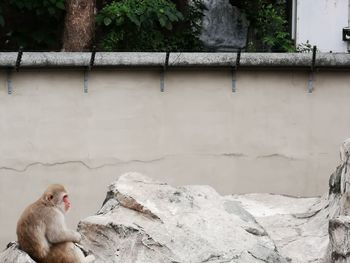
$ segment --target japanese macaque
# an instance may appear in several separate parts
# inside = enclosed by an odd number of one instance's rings
[[[17,224],[17,236],[20,249],[26,252],[38,263],[80,263],[93,262],[94,258],[92,255],[85,257],[82,252],[74,243],[79,243],[81,239],[81,235],[76,231],[67,229],[65,221],[65,213],[70,209],[71,205],[66,189],[61,185],[55,184],[49,186],[42,196],[35,202],[25,209]]]

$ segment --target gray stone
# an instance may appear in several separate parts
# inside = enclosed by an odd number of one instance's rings
[[[329,262],[340,263],[345,263],[350,262],[350,216],[339,216],[333,219],[330,219],[329,224],[329,237],[330,241],[329,254],[328,258]]]
[[[200,38],[204,45],[209,49],[217,51],[230,51],[237,50],[246,46],[249,22],[244,14],[237,8],[231,5],[228,0],[202,0],[206,8],[204,12],[202,31]]]
[[[0,254],[0,262],[3,263],[35,263],[29,256],[29,255],[19,249],[18,248],[18,244],[15,242],[9,244],[6,250],[1,253]]]
[[[188,186],[176,188],[160,182],[155,181],[138,173],[129,173],[122,176],[110,186],[104,205],[97,215],[86,218],[79,225],[79,231],[84,236],[83,245],[89,250],[93,251],[99,262],[196,262],[286,262],[278,253],[274,243],[265,231],[245,209],[238,203],[221,196],[209,186]]]
[[[20,249],[17,242],[12,242],[7,245],[6,251],[5,249],[1,254],[0,252],[0,263],[35,263],[35,261],[25,252]],[[90,252],[86,250],[80,245],[76,244],[77,248],[81,249],[81,250],[85,255],[90,254]],[[94,262],[94,257],[90,255],[85,258],[86,262],[86,263],[93,262]]]
[[[267,234],[274,242],[280,254],[294,263],[301,263],[322,262],[327,250],[328,240],[328,224],[326,204],[329,199],[315,198],[301,198],[267,194],[249,194],[245,195],[234,195],[226,198],[239,202],[255,219],[265,230]]]
[[[341,162],[334,173],[331,177],[330,181],[329,204],[329,229],[328,227],[329,235],[329,242],[328,253],[326,259],[328,262],[337,263],[346,263],[350,262],[350,195],[350,189],[349,185],[350,181],[350,139],[347,139],[342,145],[340,151],[340,156]]]

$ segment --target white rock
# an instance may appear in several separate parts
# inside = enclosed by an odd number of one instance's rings
[[[189,186],[176,188],[156,181],[137,173],[129,173],[122,176],[110,186],[105,204],[98,214],[87,218],[80,223],[79,230],[84,235],[83,246],[93,251],[99,262],[184,262],[188,263],[195,262],[286,262],[276,250],[274,242],[267,236],[265,231],[246,210],[241,207],[238,202],[224,198],[209,186]]]
[[[281,255],[294,263],[322,262],[327,250],[328,242],[328,210],[324,208],[324,204],[320,206],[320,202],[325,201],[329,201],[318,198],[300,198],[277,195],[265,194],[250,194],[248,195],[235,195],[227,198],[234,200],[239,201],[243,208],[252,214],[258,223],[265,229],[267,233],[274,242]]]
[[[349,187],[350,179],[350,139],[348,139],[341,145],[340,152],[341,163],[331,177],[329,183],[330,187],[329,196],[329,241],[328,253],[326,259],[327,262],[342,263],[346,263],[350,262],[350,191]]]
[[[0,262],[3,263],[35,263],[29,256],[29,255],[22,251],[18,249],[18,244],[14,242],[12,243],[10,243],[7,248],[4,252],[0,253]]]

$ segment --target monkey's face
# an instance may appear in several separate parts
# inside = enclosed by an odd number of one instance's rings
[[[71,204],[68,195],[66,192],[62,192],[58,193],[49,193],[47,196],[47,200],[51,205],[56,207],[58,208],[64,213],[68,212],[69,208],[70,210]]]
[[[69,208],[70,210],[71,205],[68,195],[69,194],[65,194],[63,197],[64,211],[67,212],[68,212]]]

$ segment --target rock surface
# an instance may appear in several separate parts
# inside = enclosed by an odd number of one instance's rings
[[[83,237],[82,245],[94,254],[98,262],[109,262],[176,263],[209,262],[214,263],[273,262],[314,263],[328,262],[341,263],[350,262],[350,196],[349,192],[350,172],[350,140],[346,140],[341,148],[341,163],[329,180],[329,192],[320,198],[300,198],[268,194],[256,194],[221,196],[209,186],[195,186],[173,187],[164,183],[155,181],[139,173],[127,173],[110,185],[103,206],[96,214],[81,221],[78,228]],[[19,250],[15,243],[9,245],[8,249],[0,254],[0,262],[34,263],[29,256]]]
[[[350,139],[348,139],[341,145],[340,154],[341,163],[336,170],[331,176],[329,182],[329,226],[328,230],[329,234],[329,244],[327,253],[326,262],[343,263],[350,262],[350,189],[350,185],[349,187],[350,179]]]
[[[246,17],[238,8],[231,5],[228,0],[203,0],[203,3],[206,8],[204,12],[202,31],[200,38],[204,45],[209,49],[217,51],[232,51],[237,50],[246,46],[249,22]]]
[[[263,227],[275,244],[279,253],[283,256],[290,262],[297,263],[318,262],[322,262],[327,250],[328,240],[328,227],[327,210],[324,206],[322,198],[300,198],[266,194],[251,194],[247,195],[237,195],[230,197],[234,200],[239,201],[246,210],[252,214],[259,224]]]
[[[257,224],[254,218],[236,202],[221,196],[210,187],[206,186],[189,186],[176,188],[156,181],[137,173],[129,173],[122,176],[110,186],[104,205],[97,215],[89,217],[80,223],[79,230],[84,236],[83,246],[94,252],[99,262],[189,262],[286,262],[277,251],[274,243],[261,226]]]
[[[4,252],[0,253],[0,262],[3,263],[34,263],[36,262],[32,260],[28,254],[18,249],[18,246],[16,242],[13,242],[8,244],[7,248]]]

